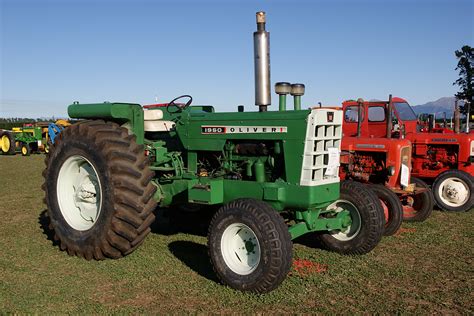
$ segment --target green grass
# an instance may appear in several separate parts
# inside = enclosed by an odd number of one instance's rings
[[[0,312],[39,313],[163,313],[202,312],[225,313],[235,312],[250,313],[420,313],[452,313],[473,314],[474,290],[474,220],[473,213],[444,213],[437,211],[424,223],[410,224],[404,223],[398,235],[383,239],[379,246],[368,255],[356,257],[344,256],[295,243],[295,259],[306,259],[321,265],[322,269],[293,270],[281,286],[275,291],[265,295],[256,295],[235,291],[218,283],[207,258],[206,237],[176,232],[167,228],[167,222],[163,219],[153,226],[153,231],[138,250],[123,259],[95,262],[69,256],[52,243],[44,228],[44,210],[41,172],[43,168],[43,155],[18,156],[0,156],[0,219]]]

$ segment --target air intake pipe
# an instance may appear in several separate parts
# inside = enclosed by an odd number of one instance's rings
[[[287,94],[291,93],[291,84],[287,82],[277,82],[275,85],[275,91],[279,96],[279,111],[286,111],[286,100]]]
[[[304,95],[305,91],[305,85],[300,83],[296,83],[291,85],[291,93],[290,93],[294,98],[294,110],[301,110],[301,97]]]
[[[265,16],[265,12],[256,12],[257,31],[253,33],[254,41],[254,54],[255,76],[255,105],[259,106],[259,111],[262,112],[267,111],[267,106],[271,104],[270,66],[270,34],[265,29],[265,25],[266,21]]]

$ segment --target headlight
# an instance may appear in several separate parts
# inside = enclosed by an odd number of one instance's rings
[[[411,148],[409,147],[403,147],[401,150],[401,163],[409,167],[410,167],[411,157]]]

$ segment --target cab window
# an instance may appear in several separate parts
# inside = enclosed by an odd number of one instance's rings
[[[374,107],[369,107],[368,112],[368,118],[369,122],[381,122],[385,121],[385,108],[381,106],[372,106]]]
[[[358,122],[358,106],[348,106],[345,111],[344,116],[345,122],[351,123]],[[364,117],[363,116],[363,111],[362,114],[362,121]]]

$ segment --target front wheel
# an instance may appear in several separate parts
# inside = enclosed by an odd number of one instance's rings
[[[21,152],[22,156],[30,156],[31,152],[31,148],[30,148],[29,144],[25,143],[22,143],[21,146]]]
[[[252,199],[239,199],[222,206],[214,216],[209,227],[208,244],[210,257],[214,270],[221,281],[225,284],[235,289],[259,293],[264,293],[273,290],[284,280],[290,269],[292,261],[292,244],[290,235],[282,217],[271,207],[264,202]]]
[[[473,187],[474,177],[464,171],[458,170],[449,170],[440,174],[433,183],[433,194],[437,204],[443,211],[451,211],[462,212],[470,210],[474,205],[474,196],[472,193],[474,189]]]
[[[377,184],[379,185],[369,185],[369,188],[374,191],[377,196],[382,204],[384,211],[385,219],[384,232],[384,236],[390,236],[396,233],[400,227],[402,223],[403,215],[403,211],[401,202],[397,195],[391,190],[383,185]]]
[[[384,213],[380,202],[376,194],[363,185],[353,181],[342,181],[340,191],[340,199],[331,204],[328,208],[336,213],[345,210],[349,211],[352,222],[350,226],[344,231],[337,230],[319,235],[319,237],[323,247],[329,250],[344,254],[364,254],[370,252],[380,241],[384,232],[384,226],[385,222]]]
[[[429,187],[424,181],[420,179],[415,177],[411,177],[411,182],[415,184],[417,189],[421,189],[422,192],[413,194],[404,198],[403,205],[403,213],[404,211],[403,220],[408,221],[420,222],[426,220],[431,214],[433,210],[434,204],[434,200],[433,195]]]

